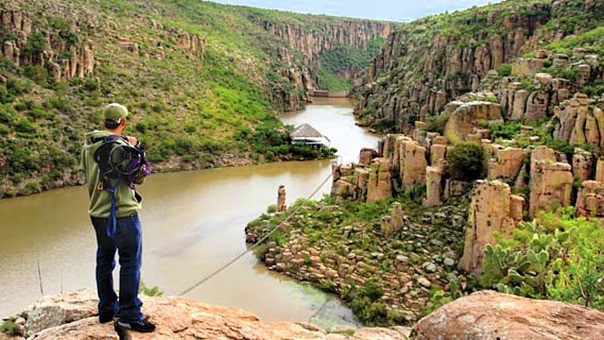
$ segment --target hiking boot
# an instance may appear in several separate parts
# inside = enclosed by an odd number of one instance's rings
[[[112,321],[116,321],[116,319],[114,316],[114,314],[99,314],[99,322],[102,324],[107,323]]]
[[[129,322],[121,321],[116,322],[116,328],[120,327],[124,329],[130,330],[143,333],[148,333],[153,332],[156,328],[156,326],[145,318],[141,320],[133,322]]]

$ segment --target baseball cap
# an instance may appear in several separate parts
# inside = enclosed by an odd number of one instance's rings
[[[106,120],[119,121],[124,118],[128,117],[128,109],[123,105],[116,103],[112,103],[108,105],[103,109],[103,118]]]

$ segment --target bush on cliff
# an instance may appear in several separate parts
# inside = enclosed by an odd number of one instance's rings
[[[483,149],[479,144],[472,142],[462,142],[457,144],[453,150],[447,153],[446,159],[448,164],[447,171],[450,177],[456,180],[469,181],[478,179],[482,176],[484,171],[483,160]]]
[[[447,123],[449,119],[449,116],[445,115],[439,115],[435,116],[429,117],[425,120],[425,123],[422,129],[428,132],[436,132],[442,135],[444,135],[444,130]]]
[[[540,213],[534,221],[522,224],[509,239],[498,236],[496,245],[486,247],[483,263],[483,274],[479,280],[483,288],[495,288],[501,292],[540,299],[549,299],[584,305],[588,307],[604,310],[604,243],[604,230],[600,227],[599,222],[573,218],[572,208],[562,209],[556,213]]]

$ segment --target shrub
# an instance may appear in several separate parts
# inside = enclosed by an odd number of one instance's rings
[[[512,122],[508,123],[496,123],[490,126],[491,133],[491,137],[495,140],[500,139],[498,138],[505,139],[513,139],[516,134],[520,132],[522,125],[520,122]]]
[[[456,144],[454,149],[447,153],[446,159],[448,164],[447,171],[451,178],[458,180],[469,181],[478,179],[482,176],[484,171],[483,162],[483,149],[479,144],[472,142],[462,142],[457,144]]]
[[[500,65],[498,69],[498,72],[500,76],[505,77],[510,76],[512,72],[512,65],[510,64],[504,63]]]
[[[425,123],[422,129],[428,132],[437,132],[443,135],[445,127],[448,121],[449,117],[445,115],[436,115],[438,116],[433,116],[426,119]]]
[[[159,286],[147,287],[143,280],[140,281],[139,289],[139,293],[141,293],[147,296],[153,297],[154,296],[160,297],[163,295],[163,291],[159,289]]]

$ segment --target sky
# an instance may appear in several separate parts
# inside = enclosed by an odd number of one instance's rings
[[[403,22],[423,17],[427,15],[467,8],[477,5],[478,6],[500,1],[497,0],[382,0],[280,0],[212,0],[210,1],[226,4],[232,4],[275,9],[303,13],[322,14],[360,18],[395,21]]]

